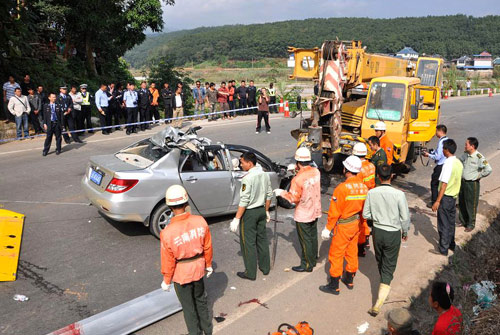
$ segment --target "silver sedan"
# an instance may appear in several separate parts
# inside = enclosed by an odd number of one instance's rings
[[[262,169],[270,175],[273,189],[279,187],[281,178],[286,172],[286,168],[275,163],[258,151],[246,146],[220,143],[212,144],[209,139],[198,137],[196,132],[199,128],[183,132],[169,127],[149,138],[139,141],[114,154],[91,157],[81,184],[86,196],[95,207],[105,216],[116,221],[136,221],[148,226],[152,234],[159,238],[160,231],[169,223],[172,214],[165,202],[165,189],[174,184],[183,184],[189,195],[191,212],[209,217],[233,213],[237,210],[242,179],[245,174],[239,167],[238,158],[244,153],[250,151],[255,153]]]

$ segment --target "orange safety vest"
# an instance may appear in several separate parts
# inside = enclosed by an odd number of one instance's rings
[[[369,190],[375,187],[375,179],[376,169],[374,164],[367,160],[363,160],[362,162],[362,166],[361,171],[358,175],[359,179],[367,186]]]
[[[387,158],[387,164],[390,165],[393,163],[393,144],[390,140],[386,134],[385,134],[379,139],[380,141],[380,147],[385,151]]]
[[[358,219],[353,218],[352,222],[359,222],[361,219],[361,215],[368,190],[367,186],[359,180],[359,176],[354,176],[349,178],[344,182],[340,184],[335,188],[330,204],[326,228],[331,231],[340,219],[342,220],[349,219],[355,215],[359,215]]]
[[[153,98],[151,104],[153,106],[158,106],[158,104],[159,92],[157,88],[149,88],[150,93],[151,93]]]
[[[206,222],[202,216],[192,215],[188,212],[174,216],[167,227],[160,233],[161,255],[161,271],[164,277],[164,282],[169,285],[172,281],[182,285],[200,280],[205,274],[205,269],[212,266],[213,252],[210,231]]]

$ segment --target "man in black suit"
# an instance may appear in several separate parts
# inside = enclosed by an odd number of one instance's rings
[[[78,134],[75,131],[76,113],[73,109],[73,102],[71,96],[68,95],[66,86],[60,86],[60,93],[56,100],[56,104],[62,109],[63,113],[63,127],[64,127],[71,132],[71,137],[73,141],[79,143],[84,143],[79,138]],[[70,138],[64,130],[63,137],[66,144],[72,143],[71,142]]]
[[[61,136],[63,128],[63,119],[64,119],[62,107],[56,103],[56,97],[55,93],[50,93],[48,98],[49,102],[43,105],[42,111],[43,115],[43,127],[46,133],[46,138],[42,155],[46,156],[50,148],[52,140],[54,134],[56,138],[56,155],[59,155],[61,152],[61,144],[62,140]]]
[[[147,84],[144,80],[141,84],[140,90],[138,92],[138,102],[140,122],[145,122],[140,124],[140,129],[143,131],[150,128],[149,123],[145,123],[150,120],[150,106],[152,102],[152,95],[147,87]]]

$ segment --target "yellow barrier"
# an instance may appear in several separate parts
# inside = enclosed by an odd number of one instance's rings
[[[24,220],[25,216],[24,215],[3,209],[0,209],[0,281],[16,281],[17,269],[20,251]]]

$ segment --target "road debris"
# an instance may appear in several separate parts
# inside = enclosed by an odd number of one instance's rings
[[[358,334],[363,334],[367,332],[365,331],[367,331],[369,327],[369,323],[367,322],[364,323],[359,326],[357,326]]]
[[[493,293],[495,292],[496,284],[491,281],[482,281],[479,283],[475,283],[469,287],[476,293],[478,297],[476,301],[477,305],[473,306],[473,313],[477,316],[481,310],[484,310],[490,308],[493,302],[497,299],[497,295]]]
[[[292,270],[290,268],[286,268],[285,267],[284,272],[289,272]]]
[[[250,300],[244,302],[240,302],[238,305],[238,307],[239,307],[246,304],[254,303],[258,304],[263,307],[267,309],[269,309],[266,303],[261,303],[259,299],[255,298]]]
[[[17,301],[24,302],[29,300],[29,298],[27,296],[19,294],[15,294],[17,295],[14,295],[13,299]]]
[[[221,313],[217,316],[213,318],[218,322],[216,323],[219,323],[225,321],[226,318],[224,318],[228,315],[225,313]]]
[[[229,288],[232,290],[236,290],[236,287],[232,286]]]

